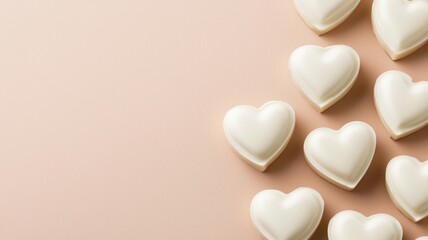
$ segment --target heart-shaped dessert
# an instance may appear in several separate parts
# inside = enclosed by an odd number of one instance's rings
[[[263,237],[269,240],[290,240],[295,239],[304,240],[309,239],[320,223],[324,209],[324,202],[320,194],[316,191],[310,188],[299,188],[288,194],[275,190],[265,190],[258,193],[252,200],[250,210],[252,222]]]
[[[304,143],[304,152],[306,159],[309,164],[321,177],[338,186],[348,190],[354,189],[366,172],[372,160],[376,146],[376,134],[371,126],[363,122],[355,121],[345,125],[338,131],[327,128],[319,128],[311,132],[307,137]]]
[[[340,24],[347,19],[358,5],[361,0],[330,0],[326,1],[312,0],[294,0],[295,7],[300,15],[304,21],[313,31],[319,35],[323,34],[331,30]]]
[[[412,133],[422,128],[428,124],[428,81],[412,82],[412,78],[404,72],[396,71],[387,71],[379,76],[375,84],[374,92],[375,104],[378,112],[383,123],[391,137],[396,140]]]
[[[403,232],[401,225],[396,219],[389,215],[385,214],[378,214],[366,217],[355,211],[348,210],[337,213],[330,221],[328,227],[328,236],[329,240],[402,240]]]
[[[297,49],[291,54],[289,62],[289,68],[292,79],[294,83],[303,94],[308,101],[320,112],[324,111],[342,98],[352,87],[359,73],[360,67],[360,59],[356,51],[351,47],[344,45],[336,45],[324,48],[312,45],[306,45]]]
[[[272,101],[265,104],[259,109],[246,105],[237,106],[228,111],[225,116],[223,124],[226,137],[229,143],[238,155],[249,164],[260,171],[265,171],[268,166],[278,157],[288,144],[294,130],[295,122],[295,116],[293,108],[285,102],[277,101]]]
[[[428,236],[423,236],[416,239],[417,240],[428,240]]]
[[[399,156],[392,159],[388,164],[386,171],[386,182],[389,195],[399,210],[410,219],[415,222],[417,222],[428,216],[428,161],[422,163],[415,158],[408,156]]]
[[[404,57],[412,53],[425,44],[428,40],[428,1],[424,0],[374,0],[372,8],[372,22],[374,31],[377,38],[392,60],[396,60]]]

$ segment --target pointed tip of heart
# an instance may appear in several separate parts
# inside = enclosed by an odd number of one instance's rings
[[[325,111],[333,105],[334,105],[334,103],[332,104],[327,104],[319,105],[313,104],[313,105],[315,108],[319,113],[323,113]]]
[[[334,104],[329,104],[331,105],[324,103],[317,103],[313,101],[313,100],[306,96],[305,97],[309,102],[312,107],[319,113],[323,113],[325,111]]]
[[[265,172],[267,169],[269,165],[267,164],[257,165],[259,164],[254,164],[253,162],[246,160],[245,162],[257,170],[261,172]]]
[[[384,50],[385,52],[392,61],[396,61],[401,59],[404,58],[412,53],[417,50],[418,49],[416,49],[412,51],[402,52],[391,49],[389,45],[385,42],[383,38],[377,30],[375,25],[373,25],[373,31],[379,43]]]
[[[314,25],[311,23],[307,22],[307,20],[306,19],[302,17],[305,23],[313,32],[319,36],[321,36],[329,32],[335,28],[336,26],[327,26],[322,27],[320,26]]]
[[[412,53],[416,51],[416,49],[411,51],[405,52],[398,52],[391,49],[387,46],[383,44],[380,44],[384,46],[385,51],[390,58],[391,60],[396,61],[406,57]]]
[[[359,4],[361,0],[348,0],[334,1],[324,2],[321,4],[316,1],[294,0],[294,4],[300,16],[308,27],[314,32],[318,35],[322,35],[334,29],[348,18]]]
[[[399,211],[406,217],[413,222],[416,223],[423,219],[423,217],[416,217],[404,208],[401,205],[397,200],[392,192],[392,190],[388,184],[387,185],[387,190],[388,194],[390,197],[392,201]]]
[[[400,59],[404,57],[405,56],[400,56],[396,54],[390,53],[388,54],[391,59],[391,60],[395,61]]]
[[[401,134],[397,133],[390,128],[388,124],[387,125],[381,117],[381,120],[386,129],[389,136],[392,140],[396,141],[408,135],[409,134]],[[379,114],[380,116],[380,113]]]
[[[314,26],[310,26],[308,25],[311,30],[319,36],[321,36],[329,32],[335,28],[323,28],[323,29],[312,27]]]
[[[358,182],[346,182],[337,181],[333,179],[329,176],[325,174],[325,173],[321,171],[314,165],[313,165],[311,161],[309,161],[307,156],[305,154],[305,157],[310,167],[320,176],[325,180],[330,183],[336,186],[348,191],[352,191],[355,189],[358,184]]]
[[[333,183],[336,185],[342,188],[343,189],[350,191],[353,191],[356,187],[358,183],[359,182],[355,182],[351,183]]]
[[[386,44],[382,37],[378,34],[376,29],[374,29],[375,36],[377,37],[378,41],[383,48],[385,52],[392,61],[397,61],[410,55],[419,49],[420,48],[415,48],[405,51],[400,51],[391,49],[387,43]]]
[[[400,139],[404,137],[404,136],[397,135],[391,132],[392,133],[389,133],[391,139],[395,141]]]

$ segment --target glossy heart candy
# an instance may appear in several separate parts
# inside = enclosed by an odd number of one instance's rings
[[[291,54],[289,62],[289,68],[293,82],[303,94],[306,98],[317,110],[321,112],[325,110],[341,99],[352,87],[359,73],[360,65],[360,60],[356,51],[349,46],[341,45],[336,45],[324,48],[312,45],[306,45],[297,49]]]
[[[302,18],[307,25],[316,33],[320,35],[325,33],[331,30],[340,24],[347,19],[358,5],[360,1],[358,0],[328,0],[324,1],[314,0],[294,0],[295,7]]]
[[[372,8],[372,24],[377,38],[392,60],[396,60],[404,57],[412,53],[425,44],[428,40],[428,1],[424,0],[374,0]]]
[[[347,124],[337,131],[327,128],[320,128],[313,131],[308,135],[304,143],[304,153],[307,161],[312,168],[321,176],[327,180],[338,186],[348,190],[353,190],[362,178],[370,165],[376,148],[376,135],[371,126],[363,122],[355,121]]]
[[[401,225],[396,219],[389,215],[385,214],[378,214],[368,217],[366,217],[359,213],[354,211],[347,210],[337,213],[330,221],[328,227],[328,234],[329,240],[402,240],[403,232]]]
[[[415,223],[428,216],[428,161],[422,163],[415,158],[408,156],[399,156],[392,159],[388,164],[386,171],[386,181],[388,192],[391,198],[400,211]]]
[[[234,107],[226,113],[223,124],[226,137],[229,143],[238,155],[246,162],[260,171],[265,171],[268,166],[278,157],[288,144],[294,130],[295,122],[295,116],[293,108],[285,102],[276,101],[272,101],[265,104],[259,109],[251,106],[243,105]]]
[[[408,135],[422,128],[428,124],[428,81],[412,82],[412,78],[404,72],[396,71],[387,71],[379,76],[376,81],[374,91],[375,105],[382,121],[388,132],[393,139],[398,139]]]
[[[258,193],[252,200],[250,210],[252,222],[264,238],[271,240],[290,240],[295,239],[304,240],[309,239],[320,223],[323,214],[324,206],[324,202],[320,194],[315,190],[308,188],[299,188],[288,194],[275,190],[265,190]]]

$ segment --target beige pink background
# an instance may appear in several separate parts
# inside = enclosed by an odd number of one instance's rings
[[[385,190],[384,173],[388,160],[399,154],[410,154],[422,160],[428,159],[428,128],[398,141],[392,141],[381,124],[373,103],[373,85],[378,75],[387,70],[396,69],[406,71],[418,80],[428,79],[428,46],[398,62],[391,61],[381,48],[372,32],[370,17],[371,1],[364,0],[354,13],[344,24],[322,37],[316,35],[303,24],[290,0],[218,0],[212,1],[190,0],[18,0],[0,1],[0,239],[13,240],[214,239],[261,239],[249,220],[249,202],[258,191],[271,187],[287,192],[303,185],[317,189],[326,200],[325,216],[313,239],[327,239],[326,232],[328,221],[338,210],[353,209],[368,215],[384,212],[395,216],[404,227],[405,239],[413,239],[428,232],[428,219],[416,224],[404,217],[393,205]],[[248,166],[233,154],[223,135],[222,122],[225,112],[234,105],[247,104],[258,106],[269,100],[284,100],[294,106],[298,118],[295,133],[287,149],[264,174]],[[353,192],[342,190],[324,181],[309,168],[303,157],[302,144],[306,135],[316,127],[338,128],[352,120],[366,121],[374,127],[378,136],[378,147],[373,163],[360,184]],[[361,74],[352,90],[339,103],[320,115],[310,106],[293,86],[287,68],[289,55],[296,48],[305,44],[329,45],[346,44],[356,49],[362,60]]]

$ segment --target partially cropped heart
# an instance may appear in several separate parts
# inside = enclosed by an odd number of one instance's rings
[[[289,68],[293,82],[314,107],[321,112],[325,110],[341,99],[352,87],[359,73],[360,65],[360,60],[358,55],[355,50],[348,46],[342,45],[336,45],[325,48],[312,45],[306,45],[297,49],[291,54],[289,62]]]
[[[327,128],[320,128],[313,131],[308,135],[304,143],[304,154],[310,166],[321,176],[332,183],[345,189],[350,190],[354,189],[364,175],[371,163],[376,147],[376,136],[374,130],[367,123],[355,121],[347,124],[337,131]]]
[[[276,101],[272,101],[265,104],[259,109],[245,105],[237,106],[228,111],[225,116],[223,124],[226,137],[229,143],[238,155],[245,161],[260,171],[265,171],[268,166],[278,157],[288,144],[294,130],[295,122],[295,116],[294,111],[291,106],[284,102]]]
[[[320,194],[315,190],[308,188],[300,188],[288,194],[275,190],[265,190],[258,193],[252,200],[250,209],[251,219],[254,225],[262,235],[265,238],[269,240],[283,240],[300,239],[304,240],[309,239],[320,223],[323,214],[324,206],[324,202]]]
[[[428,216],[428,161],[423,163],[415,158],[408,156],[399,156],[392,159],[387,166],[386,175],[386,180],[388,192],[391,198],[400,211],[410,219],[415,222],[419,221]]]
[[[428,1],[424,0],[374,0],[372,10],[372,22],[375,33],[379,41],[390,57],[394,60],[402,58],[412,53],[425,44],[428,40]]]
[[[389,215],[385,214],[378,214],[368,217],[366,217],[359,213],[354,211],[347,210],[337,213],[330,221],[328,227],[328,236],[329,240],[402,240],[403,232],[401,225],[396,219]]]
[[[375,105],[382,121],[388,132],[393,139],[398,139],[408,135],[422,128],[428,124],[428,81],[421,81],[416,83],[412,82],[412,78],[404,72],[396,71],[389,71],[380,75],[376,81],[374,91]]]
[[[331,0],[327,1],[311,0],[294,0],[295,7],[302,18],[307,25],[316,33],[320,35],[325,33],[331,30],[347,19],[358,5],[361,0]]]

